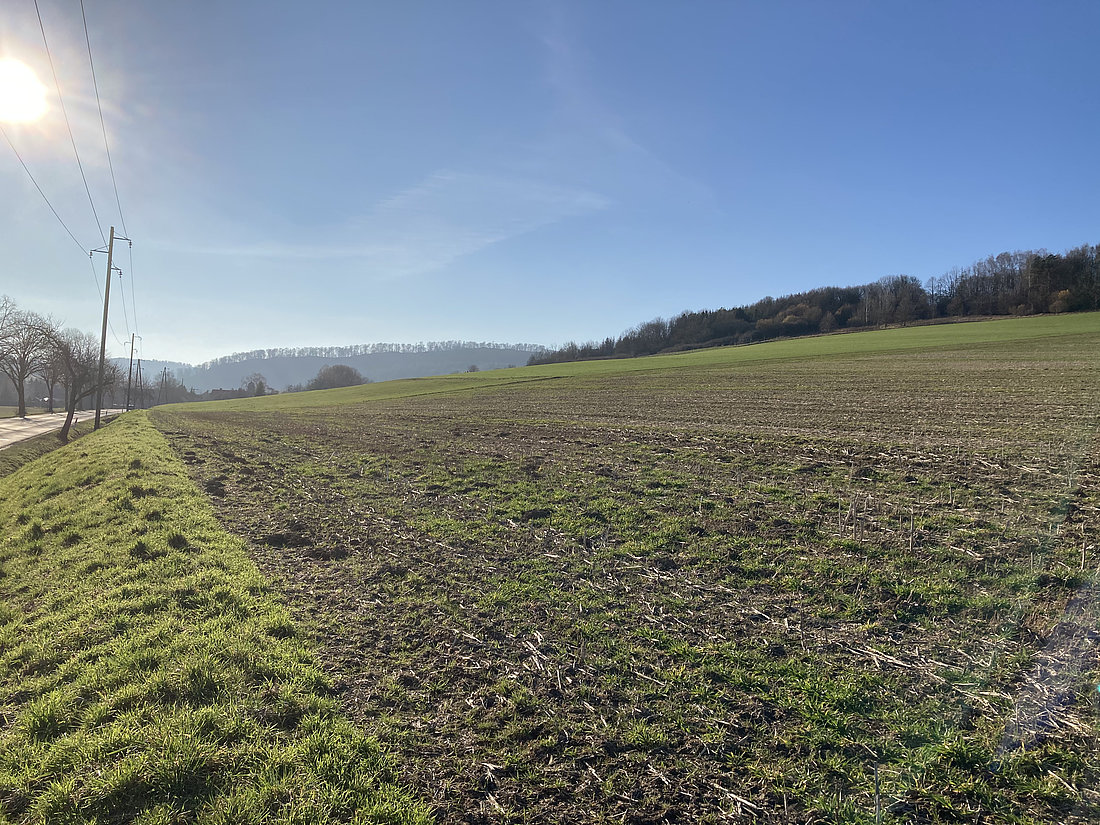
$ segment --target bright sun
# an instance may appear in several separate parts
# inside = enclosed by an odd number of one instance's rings
[[[40,82],[32,69],[20,61],[10,58],[0,59],[0,121],[15,122],[28,122],[36,120],[47,111],[46,87]]]

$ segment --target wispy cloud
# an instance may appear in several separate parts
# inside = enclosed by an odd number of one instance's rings
[[[613,192],[620,190],[630,197],[654,197],[666,202],[670,200],[710,203],[715,199],[708,185],[683,173],[665,158],[654,152],[635,136],[636,131],[630,127],[630,112],[609,105],[597,92],[591,76],[595,70],[578,26],[564,6],[555,4],[548,7],[539,36],[544,48],[544,78],[556,101],[560,129],[548,143],[551,152],[557,151],[581,161],[575,165],[583,167],[586,161],[595,174],[616,182]]]
[[[326,242],[306,244],[267,242],[239,246],[206,248],[207,255],[324,261],[343,260],[355,263],[366,275],[378,279],[402,278],[435,270],[488,247],[569,218],[604,210],[611,202],[597,193],[542,181],[491,174],[442,170],[382,201],[365,214],[349,220],[343,226],[320,231]]]

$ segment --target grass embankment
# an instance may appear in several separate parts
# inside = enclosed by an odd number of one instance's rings
[[[738,818],[796,822],[876,822],[875,765],[883,822],[1085,823],[1100,818],[1094,672],[1100,452],[1100,325],[1093,315],[872,332],[643,359],[519,369],[205,406],[160,408],[152,414],[264,570],[313,623],[350,715],[394,752],[445,822],[712,822]]]
[[[58,437],[57,432],[48,432],[16,443],[4,448],[0,449],[0,477],[11,474],[24,465],[63,446]],[[74,424],[70,431],[70,439],[74,440],[92,431],[94,424],[91,420]]]
[[[308,646],[244,552],[241,541],[225,533],[171,450],[142,414],[133,414],[0,480],[0,683],[0,822],[124,823],[425,822],[424,808],[399,788],[391,765],[376,745],[337,713],[332,691]]]

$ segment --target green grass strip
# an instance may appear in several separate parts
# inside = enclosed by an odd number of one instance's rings
[[[24,465],[63,446],[58,438],[57,431],[44,433],[15,443],[7,447],[0,449],[0,476],[5,476],[11,474]],[[94,424],[91,420],[74,424],[70,431],[70,438],[74,440],[93,431]]]
[[[242,542],[225,532],[171,450],[140,412],[25,466],[0,481],[0,823],[420,823],[430,821],[425,807],[399,785],[395,766],[375,742],[341,716],[315,654],[245,554]]]

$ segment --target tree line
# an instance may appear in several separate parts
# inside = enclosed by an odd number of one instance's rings
[[[775,298],[769,296],[753,304],[727,309],[684,312],[671,319],[658,318],[635,326],[619,336],[580,344],[573,341],[558,349],[534,353],[528,361],[529,365],[614,357],[630,357],[697,348],[750,343],[772,339],[949,318],[1086,311],[1100,309],[1100,245],[1084,245],[1058,255],[1044,250],[1002,253],[924,281],[905,275],[889,276],[861,286],[817,288],[809,291]]]
[[[273,395],[279,393],[262,373],[254,372],[242,378],[237,388],[218,388],[200,392],[188,388],[171,370],[164,368],[154,381],[144,390],[148,403],[155,405],[199,401],[212,401]],[[283,392],[290,393],[321,389],[355,386],[372,382],[353,367],[341,364],[323,366],[309,382],[288,385]]]
[[[100,387],[100,341],[92,335],[79,330],[62,328],[51,319],[20,308],[6,295],[0,298],[0,371],[11,381],[16,397],[17,415],[24,418],[27,414],[26,393],[28,382],[37,379],[44,391],[43,399],[49,412],[54,412],[54,399],[58,388],[62,391],[66,418],[59,435],[62,441],[67,441],[75,411],[82,402],[96,394]],[[122,372],[116,365],[108,362],[104,368],[102,387],[106,391],[120,383]]]
[[[289,393],[356,386],[371,382],[352,366],[343,364],[324,365],[318,372],[315,377],[305,384],[297,384],[289,385],[285,391]]]
[[[444,352],[462,349],[516,350],[535,353],[543,351],[545,347],[535,344],[510,344],[495,342],[481,342],[450,340],[446,341],[420,342],[411,344],[391,343],[379,343],[344,346],[318,346],[260,349],[223,356],[197,365],[200,369],[252,360],[267,360],[281,358],[313,357],[331,359],[345,359],[369,355],[389,353],[406,354],[413,353]]]

